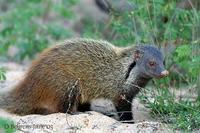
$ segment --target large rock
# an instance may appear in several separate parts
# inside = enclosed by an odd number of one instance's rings
[[[45,115],[34,115],[20,116],[9,114],[5,112],[2,110],[0,110],[0,117],[8,118],[9,119],[13,120],[15,124],[13,125],[5,124],[4,127],[7,128],[11,128],[15,127],[17,128],[17,132],[22,133],[26,132],[31,133],[51,133],[55,132],[60,133],[76,132],[81,133],[128,133],[126,132],[133,133],[159,133],[167,132],[171,131],[167,129],[165,125],[157,122],[143,122],[135,124],[125,124],[115,120],[111,118],[96,112],[91,112],[83,113],[75,115],[71,115],[62,113],[57,113],[49,115],[43,116]]]

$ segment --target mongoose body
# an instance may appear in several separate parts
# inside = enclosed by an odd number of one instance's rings
[[[164,69],[163,60],[163,56],[157,48],[153,46],[135,46],[124,48],[115,47],[115,46],[105,41],[100,41],[89,39],[71,39],[73,40],[68,40],[59,45],[56,45],[46,50],[33,62],[24,79],[7,95],[1,98],[0,107],[4,108],[13,113],[22,115],[35,114],[47,114],[57,112],[66,112],[71,113],[76,112],[80,105],[87,103],[96,98],[104,98],[111,99],[116,107],[117,111],[127,111],[131,111],[131,105],[127,100],[131,101],[141,88],[139,87],[144,87],[151,78],[167,76],[168,72]],[[121,115],[120,120],[128,120],[132,119],[131,112],[127,113]],[[126,100],[125,101],[121,96],[125,96]]]

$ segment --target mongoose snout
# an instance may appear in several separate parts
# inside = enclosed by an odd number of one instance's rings
[[[161,72],[161,77],[165,77],[170,73],[166,70],[165,70]]]

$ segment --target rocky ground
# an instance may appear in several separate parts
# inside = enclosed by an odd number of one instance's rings
[[[0,117],[4,117],[9,118],[15,121],[15,126],[17,126],[17,132],[22,133],[26,132],[31,133],[51,133],[55,132],[60,133],[71,133],[75,132],[82,133],[160,133],[167,132],[165,133],[171,132],[166,126],[158,122],[150,122],[146,121],[134,124],[122,124],[122,123],[111,118],[96,112],[91,112],[83,113],[76,115],[70,115],[62,113],[57,113],[49,115],[44,116],[40,115],[29,115],[21,117],[15,115],[9,114],[1,110]],[[12,125],[5,125],[6,128],[12,128]]]
[[[8,113],[2,109],[0,111],[0,117],[12,119],[15,123],[15,126],[17,126],[17,132],[39,133],[64,132],[64,133],[68,132],[93,133],[93,132],[98,133],[126,133],[128,132],[133,133],[137,132],[142,133],[152,133],[167,132],[171,132],[167,125],[157,122],[153,121],[149,114],[149,110],[140,103],[138,99],[135,99],[133,102],[134,108],[133,106],[133,111],[135,124],[130,124],[122,123],[114,119],[101,114],[94,111],[72,115],[62,113],[58,113],[49,115],[35,115],[19,116]],[[6,77],[7,77],[6,81],[0,81],[0,90],[1,94],[5,93],[9,90],[13,88],[14,85],[22,79],[24,74],[27,67],[22,67],[24,66],[14,63],[11,62],[7,63],[0,63],[0,67],[5,67],[7,70]],[[106,113],[107,112],[115,110],[114,107],[110,101],[101,99],[99,99],[92,102],[92,110],[102,110],[96,107],[105,107],[102,109],[106,109]],[[12,128],[12,125],[4,125],[8,128]],[[118,116],[113,116],[116,117]]]

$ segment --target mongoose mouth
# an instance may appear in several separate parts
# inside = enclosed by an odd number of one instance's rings
[[[162,71],[159,75],[152,74],[155,75],[153,77],[157,79],[159,79],[167,76],[169,73],[167,70]]]
[[[160,75],[159,74],[158,78],[162,78],[167,76],[169,73],[167,70],[163,70],[165,71],[162,71]]]

